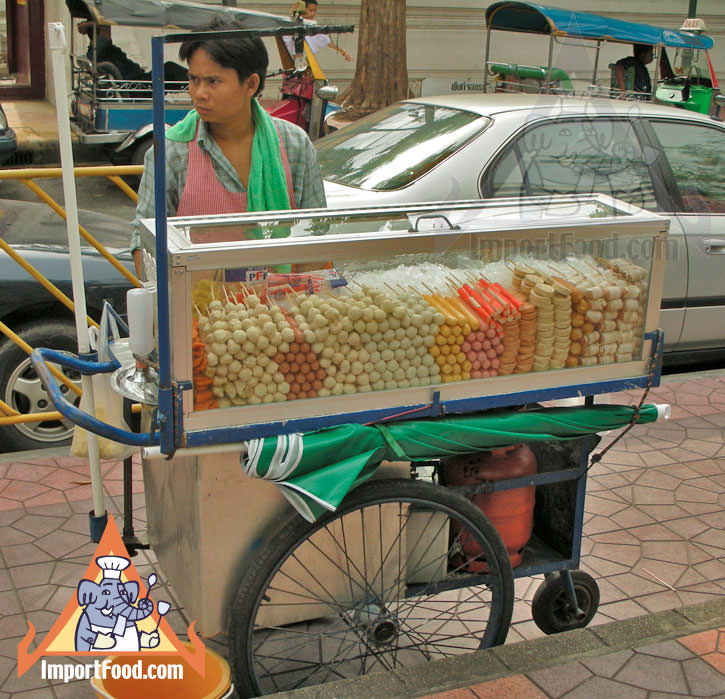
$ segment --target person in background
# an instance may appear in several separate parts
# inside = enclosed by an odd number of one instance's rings
[[[244,37],[229,39],[193,39],[180,44],[179,57],[188,63],[189,91],[194,108],[185,118],[166,130],[166,211],[168,216],[182,215],[189,216],[301,208],[320,208],[326,206],[322,177],[315,150],[307,134],[295,124],[271,117],[256,100],[263,89],[269,56],[261,39]],[[140,252],[139,219],[154,217],[154,154],[151,148],[145,158],[145,169],[140,185],[134,233],[131,246],[138,274],[140,270]],[[195,31],[232,30],[242,28],[237,21],[218,18]]]
[[[96,65],[105,62],[109,62],[116,66],[124,80],[145,80],[150,79],[150,75],[140,65],[129,58],[126,53],[112,42],[111,35],[111,25],[96,24],[95,37],[93,28],[95,23],[91,21],[83,21],[78,24],[77,28],[80,33],[87,36],[90,41],[86,55],[89,61],[95,61]]]
[[[319,34],[306,37],[305,39],[313,54],[317,54],[321,48],[328,46],[341,55],[348,62],[352,61],[352,55],[344,49],[333,42],[327,34]],[[317,0],[301,0],[292,7],[291,14],[295,18],[300,18],[310,24],[317,24],[315,19],[319,6]],[[291,55],[295,54],[293,38],[289,37],[284,37],[284,41]],[[304,10],[301,9],[304,3]]]
[[[151,72],[145,70],[137,63],[128,57],[126,53],[112,42],[110,25],[95,23],[91,20],[81,21],[77,26],[79,33],[87,36],[90,42],[86,54],[89,61],[95,61],[95,65],[105,62],[109,62],[116,66],[123,80],[130,81],[151,81]],[[167,61],[164,65],[164,76],[166,81],[186,82],[186,68],[172,61]],[[94,37],[94,23],[96,28]]]
[[[614,64],[613,73],[613,87],[623,94],[634,91],[639,99],[650,100],[652,91],[650,75],[646,67],[653,59],[653,47],[648,45],[633,44],[633,55],[621,59]]]

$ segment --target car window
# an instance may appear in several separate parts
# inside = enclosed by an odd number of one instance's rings
[[[393,190],[411,183],[485,129],[491,120],[473,113],[445,107],[412,103],[404,103],[390,106],[316,142],[315,146],[324,178],[341,184],[373,190]]]
[[[551,195],[577,193],[603,193],[650,210],[658,208],[652,180],[634,129],[628,121],[603,120],[557,120],[536,126],[523,133],[497,163],[488,180],[486,191],[489,196]]]
[[[681,122],[668,122],[652,121],[651,125],[669,161],[674,178],[681,195],[684,210],[688,212],[710,212],[725,213],[725,133],[722,129],[696,124],[685,124]]]
[[[498,197],[522,197],[528,194],[524,182],[524,174],[518,160],[517,152],[517,148],[510,148],[499,161],[495,167],[491,176],[492,195]]]

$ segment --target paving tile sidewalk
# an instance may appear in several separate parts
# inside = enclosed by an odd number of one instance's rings
[[[57,116],[55,108],[50,102],[43,100],[7,100],[2,103],[9,126],[15,131],[19,149],[44,150],[54,146],[57,150],[58,138]]]
[[[46,100],[7,100],[2,102],[9,126],[15,131],[18,145],[18,153],[22,155],[20,161],[25,163],[24,167],[60,166],[57,116],[55,106]],[[75,133],[71,132],[72,145],[76,163],[98,161],[103,162],[107,160],[102,147],[82,144]]]
[[[526,699],[583,699],[649,697],[725,697],[725,598],[652,615],[568,632],[559,635],[481,651],[468,656],[434,662],[411,671],[404,670],[331,683],[284,694],[270,695],[274,699],[355,699],[361,696],[384,699],[500,699],[511,697]]]
[[[632,699],[639,697],[723,697],[725,693],[725,627],[702,631],[671,639],[639,642],[634,635],[625,641],[628,647],[607,646],[604,653],[580,653],[581,657],[549,666],[474,684],[467,687],[427,695],[427,699],[498,699],[505,697],[588,699],[603,697]],[[665,625],[665,618],[673,616],[673,612],[661,613],[660,624]],[[595,636],[608,627],[596,627],[589,632]],[[621,628],[622,622],[614,622],[607,626]],[[539,660],[546,657],[546,648]],[[721,611],[725,611],[725,605],[720,605]],[[702,606],[711,610],[712,605]]]
[[[725,597],[725,371],[670,377],[650,393],[648,402],[670,402],[674,408],[670,422],[636,426],[589,471],[582,544],[582,569],[592,574],[601,588],[601,605],[589,629],[545,638],[531,619],[531,601],[541,576],[517,580],[513,623],[505,646],[487,655],[510,658],[504,672],[483,674],[468,655],[444,661],[455,674],[452,683],[443,684],[430,674],[436,665],[408,674],[427,680],[411,697],[446,690],[444,697],[563,696],[724,696],[723,663],[725,619],[699,622],[700,626],[654,632],[648,636],[628,637],[616,651],[584,657],[576,646],[609,628],[627,631],[627,625],[666,618],[673,610],[704,609]],[[42,639],[72,595],[96,548],[88,539],[88,512],[91,508],[88,466],[84,459],[24,453],[0,460],[0,697],[92,697],[88,683],[50,683],[34,668],[18,679],[16,668],[17,646],[31,621]],[[106,506],[120,523],[123,513],[121,463],[104,462]],[[145,513],[140,466],[136,461],[134,511],[137,534],[145,531]],[[168,620],[180,635],[189,624],[170,584],[163,585],[163,596],[175,603]],[[141,551],[133,562],[142,578],[157,569],[153,551]],[[392,697],[384,675],[377,679],[385,693],[364,690],[368,678],[362,678],[351,696]],[[545,648],[564,651],[555,664],[544,666],[533,663]],[[637,403],[640,390],[611,395],[611,403]],[[679,678],[660,688],[649,685],[669,676]],[[311,696],[323,698],[323,688],[316,688]],[[224,653],[223,638],[214,646]],[[614,439],[610,434],[599,447]]]

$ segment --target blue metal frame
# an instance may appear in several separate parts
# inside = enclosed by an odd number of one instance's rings
[[[546,574],[559,571],[568,575],[568,571],[579,568],[580,561],[587,474],[592,449],[582,446],[578,468],[543,473],[524,478],[492,482],[490,486],[492,491],[532,485],[538,486],[570,480],[577,480],[577,485],[573,511],[568,513],[572,528],[571,549],[565,554],[555,550],[542,541],[537,543],[544,549],[541,553],[532,555],[531,549],[537,549],[527,544],[527,552],[521,565],[512,570],[515,578],[527,577],[538,574]],[[586,437],[581,444],[586,443]],[[516,485],[517,480],[522,485]],[[574,595],[574,605],[576,600]]]
[[[123,131],[132,134],[151,122],[153,110],[152,104],[125,103],[119,102],[111,104],[100,104],[96,108],[95,128],[99,131]],[[185,117],[189,110],[189,105],[182,108],[175,107],[167,110],[166,115],[170,126]]]
[[[158,332],[157,345],[159,368],[158,406],[160,425],[160,446],[163,453],[171,453],[175,450],[174,427],[174,392],[171,383],[170,325],[169,312],[169,287],[167,255],[166,170],[165,139],[163,50],[166,36],[154,36],[152,40],[152,71],[154,162],[156,247],[157,273],[157,322]]]
[[[100,362],[86,360],[46,348],[35,348],[30,356],[31,362],[54,405],[63,416],[82,428],[113,441],[141,447],[159,444],[159,436],[155,433],[136,433],[115,427],[100,420],[70,403],[62,393],[57,382],[51,373],[47,362],[51,362],[77,371],[85,375],[93,375],[113,372],[120,367],[118,362]]]
[[[310,431],[345,423],[365,424],[396,419],[433,418],[448,414],[477,412],[497,408],[516,406],[540,401],[613,392],[635,388],[645,388],[649,382],[648,377],[640,377],[584,384],[574,384],[560,387],[445,401],[440,401],[437,406],[433,403],[356,412],[277,421],[264,423],[212,428],[185,432],[183,447],[201,447],[248,440],[255,438]],[[397,418],[403,409],[406,415]]]

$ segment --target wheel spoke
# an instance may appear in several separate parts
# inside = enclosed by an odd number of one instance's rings
[[[390,495],[383,480],[362,486],[337,512],[324,517],[317,525],[298,525],[299,533],[280,542],[279,553],[270,552],[268,566],[239,591],[235,608],[241,624],[239,631],[230,630],[239,654],[234,664],[236,681],[251,694],[284,691],[321,682],[402,667],[475,650],[502,640],[508,627],[513,603],[513,583],[508,557],[497,533],[481,513],[462,497],[428,483],[392,480],[400,494]],[[463,535],[478,546],[489,569],[485,574],[467,571],[473,555],[467,557],[459,544]]]
[[[336,633],[325,633],[324,640],[337,640],[339,644],[336,652],[332,654],[331,659],[323,664],[321,660],[323,654],[319,653],[316,659],[307,660],[299,655],[293,657],[284,652],[284,648],[277,648],[273,654],[261,652],[261,644],[255,646],[255,656],[259,665],[265,668],[265,676],[269,679],[274,678],[275,687],[289,687],[288,683],[280,685],[278,681],[287,677],[297,677],[290,688],[296,688],[304,684],[306,679],[313,676],[324,670],[327,675],[338,675],[343,678],[335,666],[356,658],[364,657],[359,654],[350,656],[345,654],[346,644],[353,650],[359,645],[357,637],[349,641],[344,634],[338,638]],[[300,633],[303,638],[299,640],[307,644],[312,643],[319,646],[323,639],[317,634],[310,634]],[[298,643],[287,647],[305,649]]]

